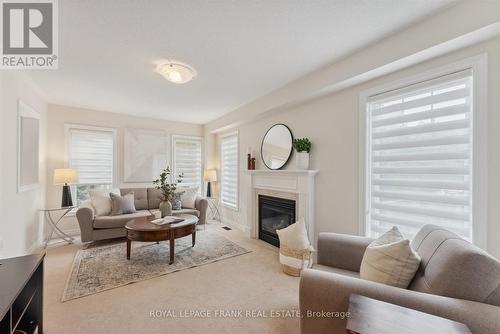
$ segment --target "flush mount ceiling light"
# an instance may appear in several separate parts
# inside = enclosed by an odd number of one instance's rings
[[[179,84],[185,83],[191,81],[197,74],[196,70],[190,66],[186,64],[180,62],[174,61],[167,61],[169,62],[164,62],[157,64],[156,71],[160,74],[166,79],[174,83]]]

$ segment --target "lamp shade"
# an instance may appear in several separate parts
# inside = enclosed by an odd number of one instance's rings
[[[216,182],[217,180],[216,170],[205,170],[204,173],[204,181],[209,182]]]
[[[67,168],[69,169],[55,169],[54,172],[54,184],[56,185],[73,184],[78,183],[78,174],[76,170],[75,169],[71,169]]]

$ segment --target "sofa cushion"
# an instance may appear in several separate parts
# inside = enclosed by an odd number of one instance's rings
[[[152,188],[147,188],[148,209],[159,209],[159,205],[163,198],[162,193],[160,189]]]
[[[137,211],[134,204],[134,194],[135,193],[131,192],[123,196],[118,195],[111,193],[110,194],[111,201],[112,205],[111,215],[114,216],[125,214],[135,213]]]
[[[184,192],[181,194],[182,208],[186,208],[195,209],[195,203],[197,195],[198,195],[199,187],[179,187],[178,190]]]
[[[410,241],[404,238],[397,228],[393,228],[368,245],[363,257],[360,268],[360,278],[397,287],[406,289],[414,277],[420,263],[420,258],[416,252],[410,247]]]
[[[131,192],[135,193],[134,194],[134,202],[136,210],[147,210],[148,208],[148,199],[147,188],[123,188],[121,189],[120,189],[122,197],[123,196]]]
[[[90,201],[94,209],[96,216],[103,216],[110,215],[111,211],[111,202],[110,193],[119,195],[121,190],[117,189],[105,190],[101,189],[95,190],[97,189],[93,189],[89,191]]]
[[[182,209],[182,202],[181,197],[184,193],[184,191],[180,190],[176,190],[172,199],[171,198],[172,209],[174,210],[178,210]]]
[[[143,217],[147,217],[151,215],[149,211],[145,210],[141,210],[143,211],[138,211],[134,213],[115,216],[106,216],[96,217],[93,222],[94,228],[98,229],[102,229],[117,228],[124,227],[127,222],[133,219]]]
[[[416,275],[409,288],[417,291],[450,297],[487,303],[500,306],[500,295],[499,291],[500,281],[500,262],[482,250],[449,231],[443,228],[432,225],[426,225],[421,229],[412,242],[412,247],[418,252],[422,259],[421,263]]]

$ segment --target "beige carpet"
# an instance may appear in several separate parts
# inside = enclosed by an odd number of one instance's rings
[[[271,315],[271,311],[276,312],[298,309],[298,291],[299,279],[282,274],[278,259],[278,252],[276,248],[258,240],[248,239],[245,234],[237,230],[224,231],[219,223],[212,223],[207,227],[252,252],[244,255],[155,278],[62,303],[61,298],[69,271],[75,255],[81,245],[70,245],[50,248],[47,255],[45,270],[45,333],[205,333],[299,333],[299,320],[293,317],[262,317]],[[163,311],[164,317],[151,317],[151,312]],[[240,316],[230,317],[226,311],[232,311],[236,314],[241,310]],[[189,312],[195,313],[189,317]]]

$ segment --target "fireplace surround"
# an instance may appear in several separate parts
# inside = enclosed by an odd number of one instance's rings
[[[259,228],[258,235],[260,239],[273,245],[279,247],[279,239],[276,230],[285,228],[296,222],[296,203],[294,200],[277,197],[262,195],[258,195],[258,220]]]
[[[241,201],[246,204],[241,209],[241,222],[251,238],[259,239],[259,195],[271,196],[295,201],[295,220],[304,219],[309,239],[314,248],[316,246],[315,219],[315,177],[319,172],[316,170],[251,170],[244,173],[241,182],[243,191]]]

